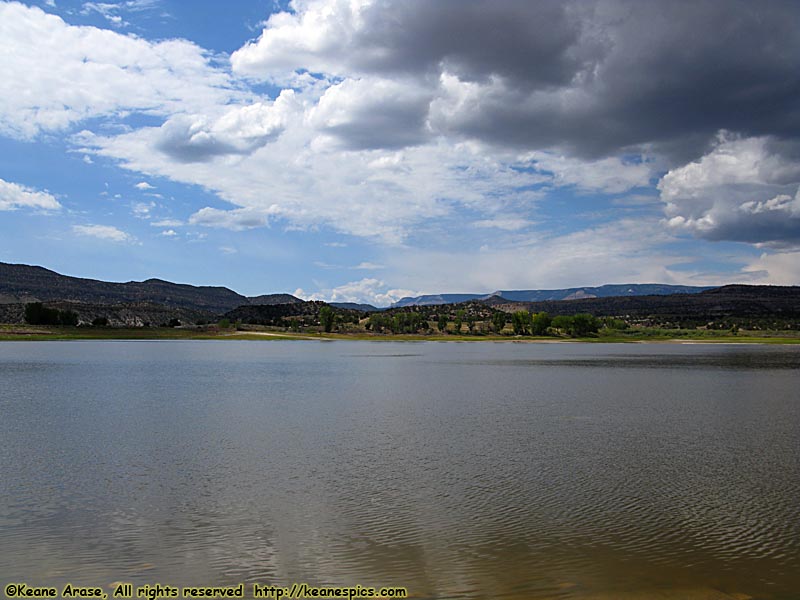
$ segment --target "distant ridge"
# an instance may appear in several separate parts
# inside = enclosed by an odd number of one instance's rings
[[[492,294],[438,294],[434,295],[425,295],[414,297],[405,297],[392,304],[390,308],[399,308],[407,306],[427,306],[445,304],[454,304],[476,300],[488,299]]]
[[[538,290],[501,290],[488,294],[448,294],[426,295],[414,297],[405,297],[393,304],[392,307],[419,306],[426,306],[444,304],[451,304],[476,300],[481,301],[489,301],[493,303],[504,300],[515,302],[535,302],[630,296],[641,296],[683,294],[694,294],[715,288],[711,287],[657,284],[609,284],[595,287],[581,287],[560,289]]]
[[[101,304],[139,303],[143,302],[216,314],[223,313],[243,305],[256,304],[264,305],[303,302],[290,294],[273,294],[247,298],[225,287],[178,284],[158,279],[150,279],[140,282],[116,283],[66,276],[38,266],[0,263],[0,303],[6,304],[40,301],[62,301]]]
[[[587,313],[597,316],[614,316],[638,319],[650,318],[660,322],[689,323],[693,326],[718,319],[732,317],[752,319],[800,319],[800,286],[739,285],[735,284],[705,290],[700,293],[680,294],[666,294],[643,296],[614,296],[561,301],[511,302],[505,303],[501,300],[492,303],[493,308],[511,312],[522,309],[534,312],[546,312],[552,315],[574,315],[580,313]]]
[[[336,308],[361,311],[364,312],[374,312],[382,310],[370,304],[361,303],[345,302],[331,302],[330,305]]]

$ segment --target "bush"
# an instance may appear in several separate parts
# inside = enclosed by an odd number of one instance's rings
[[[628,323],[624,320],[611,317],[605,317],[602,321],[604,326],[608,329],[619,330],[625,330],[629,328]]]
[[[66,326],[78,326],[78,314],[73,311],[66,310],[64,311],[58,311],[59,315],[59,324]]]
[[[25,308],[25,320],[28,324],[37,325],[53,325],[76,326],[78,323],[78,314],[73,311],[68,310],[62,311],[52,308],[44,307],[41,302],[27,304]]]
[[[59,323],[58,312],[57,310],[44,307],[42,303],[38,302],[36,303],[31,303],[26,305],[25,310],[25,321],[30,324],[37,325],[55,325]]]

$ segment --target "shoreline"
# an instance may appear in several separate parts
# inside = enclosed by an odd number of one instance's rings
[[[800,344],[800,333],[781,335],[777,332],[753,332],[753,335],[710,334],[706,332],[686,333],[677,336],[671,335],[666,331],[664,336],[650,333],[619,335],[602,335],[591,337],[563,338],[523,336],[471,335],[424,335],[406,334],[380,335],[357,333],[300,333],[269,331],[252,331],[204,330],[173,328],[100,328],[28,326],[2,325],[0,329],[0,341],[118,341],[236,340],[241,341],[335,341],[472,343],[479,342],[539,344],[586,343],[594,344],[599,343],[632,344],[637,343],[678,344],[695,345],[699,344],[726,345],[791,345]]]

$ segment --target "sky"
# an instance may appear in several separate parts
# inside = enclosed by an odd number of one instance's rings
[[[386,305],[406,295],[589,286],[615,283],[800,285],[800,3],[765,0],[629,0],[289,0],[130,0],[99,2],[46,1],[0,2],[0,261],[40,265],[67,275],[115,281],[155,278],[198,285],[223,285],[245,295],[289,292],[306,299]]]

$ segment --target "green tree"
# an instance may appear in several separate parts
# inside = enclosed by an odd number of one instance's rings
[[[445,332],[447,327],[448,320],[447,315],[443,314],[438,314],[437,326],[440,332]]]
[[[333,311],[330,306],[325,305],[320,308],[319,315],[320,323],[326,333],[330,333],[333,327],[335,316]]]
[[[530,325],[530,314],[524,310],[517,311],[512,314],[512,325],[515,335],[524,335],[528,334]]]
[[[552,323],[552,327],[561,331],[573,337],[583,337],[595,333],[599,330],[600,322],[597,318],[590,314],[582,313],[571,316],[558,316],[553,319]]]
[[[547,312],[541,312],[531,315],[531,331],[533,335],[539,336],[546,335],[548,329],[551,325],[552,319]]]
[[[501,311],[496,311],[492,316],[492,327],[496,333],[500,333],[505,328],[506,322],[506,313]]]
[[[379,333],[382,332],[384,328],[387,328],[387,318],[384,314],[375,312],[370,314],[368,318],[367,328]]]
[[[565,333],[570,333],[572,330],[572,317],[567,316],[563,315],[559,315],[552,319],[551,326],[556,329]]]
[[[456,313],[456,317],[454,323],[455,334],[460,334],[465,315],[465,311],[463,309],[459,309]]]
[[[572,320],[572,328],[569,334],[575,337],[582,337],[597,332],[599,328],[599,322],[597,318],[590,314],[582,313],[574,316]]]

